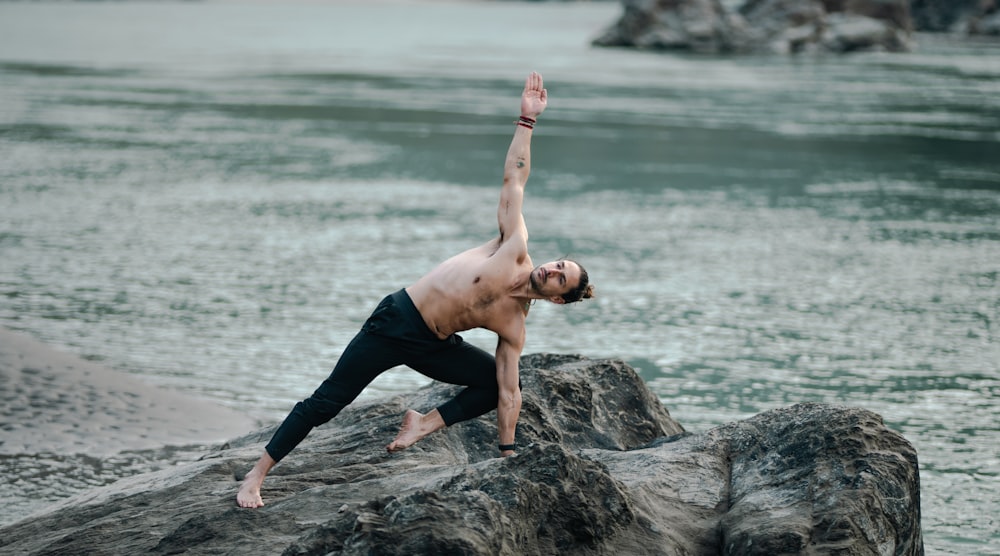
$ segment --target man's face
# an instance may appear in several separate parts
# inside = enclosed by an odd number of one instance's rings
[[[559,297],[575,289],[579,284],[581,271],[579,266],[574,262],[561,260],[546,263],[538,266],[531,272],[530,279],[533,289],[538,293],[548,298]]]

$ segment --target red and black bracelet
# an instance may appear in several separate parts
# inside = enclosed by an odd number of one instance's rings
[[[525,127],[529,129],[533,129],[535,124],[536,124],[536,120],[526,116],[521,115],[516,123],[517,125]]]

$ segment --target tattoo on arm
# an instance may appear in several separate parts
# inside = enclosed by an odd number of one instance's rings
[[[517,162],[517,167],[519,168],[523,168],[525,165],[525,163],[523,159],[519,159]]]

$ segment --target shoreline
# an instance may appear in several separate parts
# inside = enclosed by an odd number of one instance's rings
[[[98,458],[107,457],[126,450],[145,450],[176,446],[222,442],[256,429],[261,424],[249,416],[232,409],[190,395],[145,383],[129,375],[51,347],[27,334],[0,327],[0,455],[62,454],[83,454]]]

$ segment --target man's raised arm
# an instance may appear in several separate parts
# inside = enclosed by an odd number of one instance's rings
[[[547,92],[544,88],[542,76],[536,72],[532,72],[526,80],[521,100],[521,112],[510,147],[507,154],[504,167],[504,179],[498,211],[498,221],[501,243],[507,240],[509,236],[525,230],[522,211],[524,188],[530,173],[530,143],[534,125],[537,118],[547,106]]]

